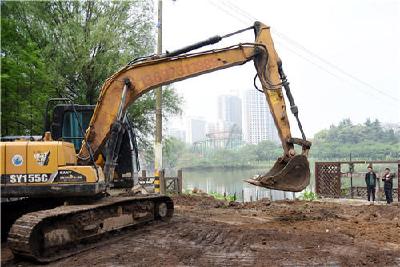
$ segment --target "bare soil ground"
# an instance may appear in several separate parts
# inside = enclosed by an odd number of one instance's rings
[[[175,214],[171,221],[153,223],[136,230],[127,230],[116,236],[109,239],[107,244],[71,257],[49,264],[48,266],[217,266],[308,266],[312,265],[345,266],[400,266],[400,205],[374,205],[329,202],[282,201],[270,202],[266,200],[249,203],[227,203],[205,196],[182,195],[174,198]],[[11,254],[3,246],[2,251],[2,266],[31,266],[31,263],[12,258]]]

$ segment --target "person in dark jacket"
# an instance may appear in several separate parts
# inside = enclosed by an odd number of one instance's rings
[[[390,169],[388,168],[386,168],[384,172],[384,174],[382,178],[382,181],[384,181],[384,190],[386,198],[387,203],[389,204],[393,202],[392,191],[393,193],[393,183],[394,175],[390,173]]]
[[[368,201],[371,201],[371,194],[373,203],[375,200],[375,195],[376,181],[377,177],[374,171],[373,170],[372,165],[369,165],[368,167],[368,171],[365,176],[365,180],[367,187],[367,191]]]

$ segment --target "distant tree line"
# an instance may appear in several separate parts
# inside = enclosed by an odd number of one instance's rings
[[[311,152],[312,157],[320,160],[325,159],[329,160],[340,159],[348,159],[351,152],[353,159],[379,160],[400,159],[400,133],[395,133],[393,129],[385,129],[378,120],[372,121],[368,118],[364,124],[353,124],[350,119],[343,119],[337,126],[333,125],[328,129],[321,131],[314,135],[313,146]]]
[[[350,152],[353,159],[368,160],[395,160],[400,159],[400,134],[395,132],[391,129],[384,129],[378,120],[372,121],[368,119],[364,124],[353,124],[348,118],[340,122],[337,126],[333,125],[328,129],[323,130],[314,135],[313,142],[310,152],[310,158],[316,160],[338,160],[349,159]],[[256,167],[262,165],[271,165],[283,152],[280,145],[269,141],[263,141],[256,145],[248,144],[235,150],[219,149],[210,152],[206,154],[199,154],[190,146],[174,138],[165,139],[163,156],[165,168],[194,168],[217,167],[236,167],[240,168],[251,167]]]

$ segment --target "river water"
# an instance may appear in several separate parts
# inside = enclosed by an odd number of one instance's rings
[[[235,170],[212,169],[210,170],[198,170],[194,171],[183,170],[183,190],[190,191],[196,188],[208,193],[214,193],[230,195],[236,195],[238,201],[249,201],[264,198],[268,198],[274,200],[293,199],[294,193],[267,189],[255,186],[247,183],[242,180],[264,173],[268,170],[257,170],[253,169]],[[314,186],[311,184],[309,190]],[[300,194],[296,193],[297,198]]]

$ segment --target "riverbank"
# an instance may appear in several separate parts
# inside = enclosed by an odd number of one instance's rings
[[[202,165],[201,163],[200,165],[184,166],[179,168],[185,171],[194,171],[215,170],[243,170],[258,169],[269,168],[273,166],[274,162],[270,161],[265,161],[267,162],[255,163],[251,163],[245,164],[241,163],[235,164],[236,163],[218,164],[206,164]]]
[[[262,166],[256,165],[258,166],[252,165],[219,165],[213,166],[209,165],[206,165],[202,166],[198,166],[182,167],[181,169],[184,171],[197,171],[216,170],[222,170],[220,171],[229,170],[245,170],[261,168],[264,166]]]
[[[217,200],[204,194],[200,195],[183,195],[173,197],[175,205],[175,213],[171,221],[150,224],[135,230],[124,231],[118,236],[111,238],[106,245],[96,248],[46,266],[178,266],[283,266],[333,265],[338,266],[400,266],[400,205],[369,205],[364,201],[355,203],[344,201],[337,203],[329,200],[308,202],[304,201],[278,201],[272,202],[266,199],[249,203],[235,203]],[[29,262],[9,260],[4,266],[32,266]]]

